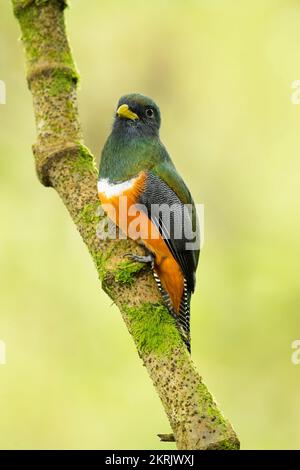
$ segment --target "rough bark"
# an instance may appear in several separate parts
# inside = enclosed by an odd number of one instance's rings
[[[27,78],[32,95],[36,122],[37,141],[33,148],[38,176],[43,185],[53,187],[59,194],[79,231],[95,263],[103,288],[119,308],[130,333],[134,339],[139,355],[149,374],[160,397],[172,428],[178,449],[239,449],[239,442],[230,424],[222,415],[198,373],[181,339],[173,320],[165,308],[153,277],[148,269],[139,264],[124,260],[124,252],[142,253],[142,248],[129,240],[119,240],[103,239],[105,217],[101,213],[100,205],[97,196],[97,173],[92,155],[84,145],[78,114],[76,92],[78,77],[66,35],[64,17],[65,0],[12,0],[15,14],[20,24],[26,56]]]

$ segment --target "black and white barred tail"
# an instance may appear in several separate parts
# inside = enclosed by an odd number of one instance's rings
[[[186,279],[184,279],[184,288],[179,310],[179,315],[174,311],[171,300],[168,294],[162,286],[159,276],[153,270],[154,277],[158,286],[160,292],[163,298],[164,303],[172,317],[175,319],[177,327],[183,340],[187,347],[190,354],[191,352],[190,325],[190,309],[191,293],[188,289]]]

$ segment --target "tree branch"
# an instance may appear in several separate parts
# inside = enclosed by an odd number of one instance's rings
[[[142,253],[143,249],[130,240],[119,240],[103,239],[105,218],[99,211],[100,206],[97,195],[97,173],[92,155],[84,145],[78,114],[76,91],[78,76],[71,53],[65,29],[64,16],[65,0],[12,0],[15,14],[20,24],[26,55],[28,85],[32,93],[37,133],[37,142],[33,147],[38,177],[44,186],[51,186],[59,193],[93,258],[104,290],[118,306],[162,402],[169,420],[179,449],[239,449],[239,442],[229,422],[225,420],[196,370],[178,332],[174,322],[164,306],[152,274],[140,264],[124,261],[124,252]]]

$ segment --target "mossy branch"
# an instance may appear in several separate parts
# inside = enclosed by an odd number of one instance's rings
[[[142,249],[130,240],[112,240],[104,237],[106,221],[97,198],[97,173],[92,155],[84,145],[78,113],[76,90],[78,75],[74,64],[65,29],[64,14],[66,0],[12,0],[14,11],[21,27],[22,39],[26,54],[27,78],[29,87],[32,93],[37,133],[37,142],[33,147],[38,177],[44,185],[51,186],[59,193],[93,258],[104,289],[119,308],[136,345],[141,358],[161,399],[168,417],[179,449],[239,449],[239,442],[229,422],[225,420],[196,370],[177,330],[175,323],[164,307],[154,279],[149,270],[124,259],[124,253],[142,253]]]

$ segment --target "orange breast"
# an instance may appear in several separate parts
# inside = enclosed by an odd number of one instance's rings
[[[144,212],[138,209],[137,202],[141,193],[144,189],[147,176],[145,172],[141,172],[132,182],[128,188],[124,185],[120,187],[120,192],[106,190],[101,188],[101,183],[98,187],[98,194],[101,202],[110,219],[130,238],[137,241],[141,241],[155,256],[154,268],[161,281],[163,287],[170,297],[174,310],[178,313],[183,292],[184,280],[182,272],[177,262],[172,255],[164,240],[156,227]]]

